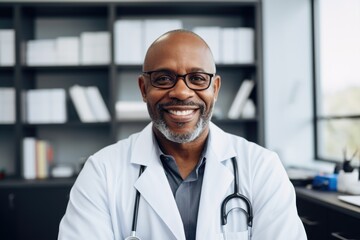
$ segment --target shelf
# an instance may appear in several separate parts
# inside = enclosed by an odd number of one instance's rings
[[[14,123],[0,123],[0,128],[2,128],[5,129],[3,128],[15,127],[16,124]]]
[[[33,2],[28,4],[24,3],[22,4],[23,8],[23,14],[33,17],[65,17],[72,18],[70,17],[79,18],[86,16],[95,17],[107,17],[107,6],[100,2],[96,3],[97,2],[87,3],[70,3],[62,2],[64,3],[54,2]]]
[[[14,70],[15,68],[15,66],[0,66],[0,71],[8,71],[9,72]]]
[[[118,64],[120,65],[116,65],[117,70],[135,70],[142,71],[142,65],[140,64]]]
[[[22,66],[23,70],[28,71],[96,71],[103,70],[105,71],[109,69],[109,65],[67,65],[69,66],[63,65],[58,65],[60,66],[55,65],[53,66]]]
[[[255,68],[257,67],[257,63],[239,64],[241,63],[235,64],[229,64],[219,63],[221,64],[216,64],[217,69],[218,68],[225,69],[230,69],[247,68]]]
[[[170,12],[172,16],[181,15],[218,15],[222,16],[237,15],[240,13],[245,14],[254,10],[254,6],[259,3],[259,0],[246,0],[244,1],[233,1],[229,2],[211,1],[207,1],[205,5],[204,2],[196,1],[192,2],[172,1],[171,3],[165,4],[162,2],[129,2],[117,3],[117,14],[120,15],[139,15],[137,14],[146,15],[169,15]],[[221,8],[221,11],[218,9]]]
[[[115,121],[118,123],[116,124],[132,123],[148,123],[152,120],[148,119],[119,119]]]
[[[73,121],[75,122],[60,123],[62,124],[56,123],[52,123],[34,124],[27,124],[29,123],[23,124],[24,129],[25,128],[29,128],[46,127],[57,128],[61,127],[78,128],[84,128],[103,127],[110,127],[111,122],[99,122],[87,123],[79,122]]]
[[[219,119],[213,118],[212,120],[216,125],[216,123],[221,124],[237,124],[250,123],[254,123],[258,122],[258,118],[250,118],[246,119],[242,118],[238,119]]]
[[[0,189],[3,188],[20,188],[26,187],[24,188],[43,187],[56,187],[71,186],[75,183],[76,177],[72,177],[70,178],[52,178],[40,180],[35,180],[15,179],[7,178],[0,180]]]

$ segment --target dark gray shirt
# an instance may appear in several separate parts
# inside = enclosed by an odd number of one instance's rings
[[[200,198],[203,178],[204,174],[206,158],[201,156],[201,159],[193,170],[186,179],[182,179],[177,166],[175,160],[172,156],[168,155],[160,154],[160,158],[162,162],[164,169],[166,175],[177,205],[179,211],[181,216],[184,227],[185,235],[187,240],[196,240],[196,232],[197,220]]]

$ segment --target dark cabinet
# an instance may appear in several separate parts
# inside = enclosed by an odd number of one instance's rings
[[[9,189],[0,189],[0,233],[1,239],[8,240],[16,239],[15,238],[15,221],[16,223],[15,214],[14,201],[15,195],[14,191]]]
[[[46,240],[57,239],[58,229],[60,221],[65,212],[69,196],[70,186],[42,186],[32,187],[24,186],[26,187],[6,188],[0,187],[0,235],[2,240],[16,240],[29,239]]]
[[[297,193],[297,206],[299,215],[303,223],[309,240],[360,240],[360,208],[346,203],[344,203],[337,199],[338,193],[326,192],[322,192],[311,190],[298,188],[296,191]]]

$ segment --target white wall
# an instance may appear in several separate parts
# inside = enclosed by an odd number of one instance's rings
[[[318,161],[314,161],[313,151],[314,145],[312,119],[312,108],[313,104],[312,89],[312,65],[311,32],[311,0],[263,0],[263,32],[264,62],[265,126],[266,146],[279,154],[285,166],[301,166],[313,168],[331,172],[333,169],[333,164],[322,163]]]

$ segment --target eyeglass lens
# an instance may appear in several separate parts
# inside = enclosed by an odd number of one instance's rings
[[[165,89],[174,87],[179,77],[183,78],[184,79],[186,84],[190,89],[197,90],[203,90],[209,87],[211,82],[212,74],[200,72],[194,72],[188,73],[184,75],[178,75],[172,72],[166,71],[155,71],[149,73],[151,82],[154,87],[163,88]]]

